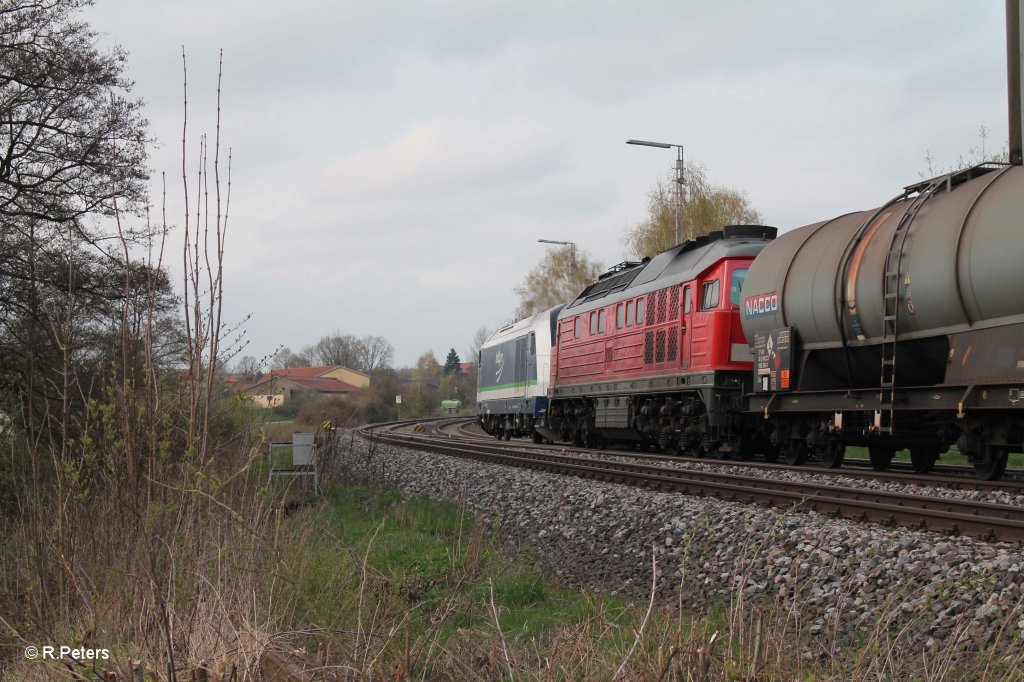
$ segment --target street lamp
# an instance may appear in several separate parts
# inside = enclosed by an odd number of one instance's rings
[[[674,210],[675,226],[675,239],[677,244],[682,241],[682,204],[683,188],[685,180],[684,175],[684,146],[674,144],[628,139],[627,144],[653,147],[666,149],[677,148],[677,158],[675,166]]]
[[[577,267],[576,254],[576,243],[569,241],[560,241],[543,239],[536,240],[540,243],[552,244],[556,245],[569,246],[570,250],[570,258],[571,266],[575,272]]]

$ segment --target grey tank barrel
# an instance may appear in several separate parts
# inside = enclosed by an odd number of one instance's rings
[[[746,338],[781,327],[795,327],[805,350],[842,347],[868,346],[884,342],[886,262],[898,275],[897,301],[898,313],[897,338],[904,341],[1024,322],[1024,168],[1017,166],[971,168],[935,184],[929,198],[914,207],[915,191],[879,209],[852,213],[785,232],[765,247],[751,267],[743,284],[741,318]],[[897,230],[909,208],[910,212],[902,230]]]

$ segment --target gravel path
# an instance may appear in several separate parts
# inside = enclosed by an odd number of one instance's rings
[[[688,611],[744,599],[767,605],[794,630],[811,635],[818,648],[807,655],[828,656],[839,643],[874,638],[937,657],[1018,641],[1024,632],[1024,549],[1018,543],[992,543],[829,518],[810,512],[796,512],[653,491],[452,458],[346,438],[340,458],[345,472],[395,485],[407,494],[462,501],[486,520],[498,520],[506,537],[533,551],[539,561],[568,580],[600,592],[617,591],[642,600],[650,596],[652,548],[657,562],[657,597],[663,604],[682,604]],[[680,461],[677,466],[696,468],[715,466]],[[773,473],[768,475],[801,478],[800,472]]]

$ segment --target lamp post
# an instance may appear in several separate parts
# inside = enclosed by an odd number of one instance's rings
[[[577,268],[576,253],[576,243],[569,241],[562,241],[543,239],[536,240],[540,243],[552,244],[556,245],[569,246],[570,250],[570,262],[574,272]]]
[[[684,149],[682,145],[648,141],[628,139],[627,144],[653,147],[666,149],[677,148],[677,157],[675,165],[675,186],[673,194],[674,202],[675,234],[675,239],[677,244],[683,241],[682,210],[683,187],[685,182],[684,173]]]

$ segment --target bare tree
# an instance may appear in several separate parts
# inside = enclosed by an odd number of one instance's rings
[[[262,373],[262,365],[256,358],[246,355],[239,359],[234,368],[234,372],[241,380],[249,382],[254,381],[260,377]]]
[[[270,364],[271,369],[280,369],[306,367],[311,366],[310,358],[305,351],[298,353],[293,352],[289,347],[284,346],[280,348],[271,359]]]
[[[149,316],[155,332],[149,350],[164,361],[165,341],[176,335],[175,325],[164,323],[175,297],[167,274],[130,258],[131,249],[148,228],[133,230],[98,218],[140,211],[145,203],[147,124],[141,113],[141,101],[130,98],[131,82],[125,75],[126,56],[123,49],[99,50],[97,33],[76,16],[87,0],[0,0],[0,335],[0,410],[23,411],[22,424],[30,431],[38,429],[45,416],[61,415],[60,441],[70,438],[71,413],[93,397],[106,360],[117,359],[120,371],[128,374],[141,364],[141,322]],[[123,325],[132,342],[121,348],[120,332],[111,332],[111,321]],[[108,252],[109,237],[116,237],[126,248]],[[54,412],[49,404],[60,393],[60,408]],[[153,308],[142,303],[147,294],[155,295]]]
[[[363,353],[359,339],[351,334],[342,334],[336,332],[332,335],[324,336],[315,344],[307,348],[312,363],[316,365],[333,366],[342,366],[354,369],[360,364]]]
[[[481,326],[474,334],[467,351],[466,356],[469,362],[473,363],[474,365],[478,364],[479,358],[479,353],[480,349],[493,332],[489,330],[486,326]]]
[[[569,246],[547,249],[540,263],[529,272],[521,284],[513,289],[519,298],[516,315],[521,318],[573,300],[582,290],[596,279],[603,269],[600,263],[591,262],[586,254],[577,251],[575,258]]]
[[[343,366],[354,370],[371,374],[390,367],[394,352],[392,345],[382,336],[366,336],[358,338],[351,334],[342,334],[336,331],[334,334],[322,337],[317,343],[304,349],[303,353],[313,365]]]
[[[92,214],[112,214],[116,206],[122,213],[140,207],[145,199],[147,122],[141,115],[141,101],[128,98],[132,83],[124,75],[126,52],[117,46],[107,53],[97,50],[97,33],[74,15],[89,2],[85,0],[53,0],[43,3],[26,0],[1,0],[0,5],[0,214],[6,226],[25,225],[26,219],[41,221],[41,226],[70,225],[90,242],[93,238],[80,218]]]
[[[363,336],[360,341],[363,352],[360,370],[370,374],[378,373],[383,370],[390,369],[394,354],[394,348],[383,336]]]

